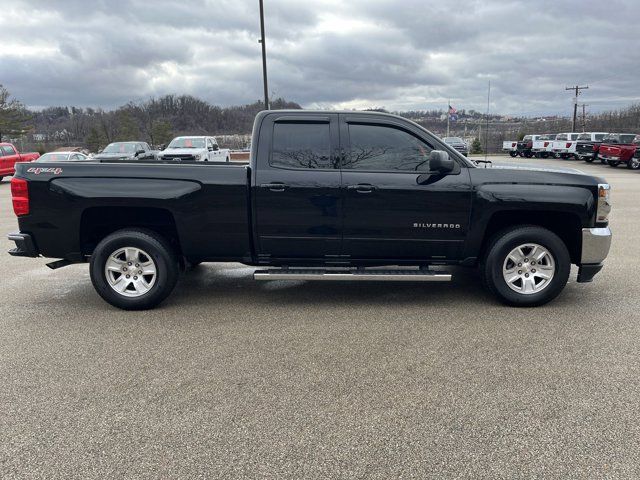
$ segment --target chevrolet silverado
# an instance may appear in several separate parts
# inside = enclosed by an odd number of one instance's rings
[[[504,303],[515,306],[537,306],[552,300],[562,291],[569,277],[571,264],[578,265],[577,282],[589,282],[602,267],[610,247],[609,210],[609,185],[603,180],[571,170],[494,166],[489,162],[473,162],[417,124],[397,116],[375,112],[263,111],[255,119],[249,164],[184,160],[139,162],[113,160],[19,165],[11,186],[14,211],[18,217],[19,231],[8,236],[16,245],[10,255],[60,259],[47,265],[54,269],[73,263],[89,262],[91,280],[100,297],[123,310],[152,308],[166,298],[176,285],[181,267],[202,262],[239,262],[256,267],[255,280],[449,281],[452,273],[441,269],[457,265],[478,268],[484,285]]]

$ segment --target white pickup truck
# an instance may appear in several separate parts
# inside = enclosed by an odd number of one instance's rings
[[[561,133],[557,135],[555,140],[553,141],[552,152],[555,158],[563,158],[565,159],[574,156],[576,151],[577,140],[580,134],[581,133]]]
[[[517,156],[517,141],[503,141],[503,143],[502,150],[509,153],[510,156],[513,157]]]
[[[220,149],[218,145],[215,137],[205,136],[182,136],[174,138],[166,148],[158,156],[159,160],[177,161],[230,162],[230,149]]]
[[[556,138],[556,134],[543,134],[533,141],[531,152],[538,158],[548,158],[552,154],[553,142]]]

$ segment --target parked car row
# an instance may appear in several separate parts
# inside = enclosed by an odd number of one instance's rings
[[[529,158],[533,157],[542,158],[552,157],[565,159],[573,158],[590,162],[598,160],[613,167],[624,164],[631,169],[640,169],[640,135],[624,133],[591,132],[575,133],[568,133],[533,135],[525,135],[521,141],[503,141],[503,150],[509,153],[513,157],[519,156]]]

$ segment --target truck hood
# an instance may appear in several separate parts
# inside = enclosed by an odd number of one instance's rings
[[[95,155],[91,158],[100,160],[101,159],[125,159],[134,158],[133,154],[121,153],[100,153]]]
[[[577,169],[560,167],[555,168],[541,167],[536,165],[503,163],[499,164],[494,164],[486,169],[481,167],[472,170],[482,172],[481,176],[491,182],[508,182],[528,184],[569,185],[597,187],[597,183],[607,183],[606,180],[600,177],[595,177]]]
[[[159,153],[164,156],[167,155],[201,155],[206,153],[208,149],[202,148],[179,148],[173,149],[166,149]]]

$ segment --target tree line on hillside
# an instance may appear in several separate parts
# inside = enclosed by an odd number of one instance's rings
[[[19,101],[11,97],[7,89],[0,85],[0,140],[19,139],[22,147],[44,151],[60,146],[81,146],[95,152],[110,142],[137,139],[158,146],[165,144],[176,135],[245,135],[250,133],[255,116],[264,106],[260,101],[241,106],[221,107],[189,95],[168,95],[139,102],[131,102],[113,110],[75,107],[49,107],[37,111],[28,109]],[[476,111],[460,109],[457,122],[450,122],[450,134],[471,139],[478,138],[480,144],[490,152],[499,151],[503,140],[522,138],[526,134],[553,133],[571,131],[570,118],[555,118],[547,120],[523,118],[505,119],[497,114],[486,115]],[[640,132],[640,103],[623,109],[587,116],[585,131]],[[393,112],[415,121],[439,135],[444,135],[447,122],[442,120],[445,110],[415,111]],[[278,98],[271,102],[272,109],[301,109],[297,103]],[[237,148],[245,145],[222,145]],[[385,111],[379,108],[371,110]]]

